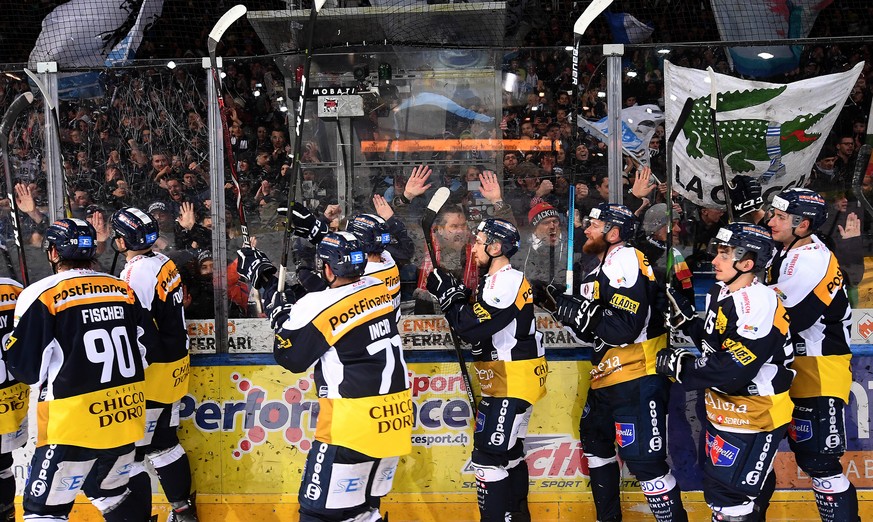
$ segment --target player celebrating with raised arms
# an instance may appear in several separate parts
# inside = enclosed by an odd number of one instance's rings
[[[524,274],[511,266],[510,257],[519,250],[520,236],[514,224],[502,219],[486,219],[478,225],[472,252],[476,263],[487,275],[480,281],[475,304],[469,305],[469,290],[447,271],[438,267],[427,277],[427,290],[437,298],[450,326],[460,338],[473,345],[474,365],[483,395],[478,405],[472,461],[475,470],[480,514],[483,522],[531,521],[527,503],[529,478],[524,452],[524,442],[533,405],[546,394],[547,367],[541,332],[536,331],[532,290]]]
[[[788,392],[794,373],[790,368],[793,353],[788,337],[788,316],[776,294],[757,279],[755,272],[763,270],[773,257],[775,245],[768,231],[760,225],[734,223],[721,227],[709,248],[715,255],[712,263],[717,281],[707,295],[704,319],[696,316],[689,300],[671,288],[668,295],[671,306],[671,322],[693,340],[700,348],[702,355],[699,359],[685,349],[663,349],[657,355],[656,370],[682,383],[686,389],[705,389],[704,497],[713,512],[712,521],[755,522],[763,518],[754,501],[776,479],[772,469],[778,445],[786,432],[791,416],[792,402]]]
[[[367,260],[360,241],[348,231],[323,235],[316,248],[316,263],[321,279],[321,289],[314,287],[312,277],[307,283],[311,293],[298,284],[283,293],[277,293],[276,269],[262,252],[249,248],[239,250],[239,275],[261,291],[275,334],[274,355],[278,363],[293,372],[303,372],[315,363],[315,386],[319,395],[319,410],[314,443],[308,454],[299,493],[300,521],[342,521],[367,522],[381,520],[380,499],[390,491],[399,456],[410,452],[413,414],[407,367],[403,356],[401,339],[397,329],[392,293],[380,278],[364,276]]]

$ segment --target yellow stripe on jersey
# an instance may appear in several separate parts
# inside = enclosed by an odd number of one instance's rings
[[[785,392],[770,396],[740,396],[723,394],[707,388],[704,398],[708,420],[718,427],[731,428],[737,428],[755,431],[770,431],[786,424],[791,420],[794,405],[790,398],[789,393]]]
[[[156,277],[157,283],[155,289],[156,295],[161,301],[166,302],[168,295],[181,285],[181,277],[176,266],[172,261],[167,261],[161,268]]]
[[[548,372],[548,364],[543,356],[535,359],[512,361],[477,361],[473,364],[477,374],[482,395],[487,396],[504,398],[508,397],[521,399],[533,404],[546,395],[546,383]]]
[[[29,404],[30,387],[24,383],[18,382],[10,386],[0,389],[0,434],[15,433],[20,427],[21,423],[27,416]]]
[[[396,393],[369,397],[353,398],[319,399],[319,411],[316,428],[316,439],[322,442],[346,447],[375,458],[381,458],[405,455],[411,452],[411,436],[414,419],[411,391],[407,389]]]
[[[650,263],[646,257],[644,253],[637,249],[635,249],[635,253],[637,257],[641,273],[645,276],[651,281],[655,281],[655,275]]]
[[[774,319],[773,323],[775,328],[783,335],[787,335],[789,330],[789,321],[790,323],[789,315],[783,304],[781,299],[777,299],[777,308],[774,314]]]
[[[515,305],[519,311],[527,304],[533,304],[532,291],[529,283],[526,277],[522,278],[522,282],[519,288],[515,304]]]
[[[145,390],[147,400],[153,401],[165,404],[171,404],[179,400],[187,394],[189,385],[190,363],[190,356],[185,354],[185,357],[176,361],[160,363],[151,363],[145,370],[146,385]]]
[[[396,264],[392,265],[392,266],[365,275],[376,278],[382,280],[393,296],[400,292],[400,275]]]
[[[312,324],[325,335],[326,342],[330,345],[334,345],[349,331],[358,325],[384,315],[394,313],[393,300],[384,285],[372,285],[345,297],[320,313],[313,319]]]
[[[592,367],[591,374],[591,388],[598,389],[625,382],[648,375],[655,375],[656,354],[661,349],[666,347],[666,334],[642,342],[610,348],[602,358],[600,364]]]
[[[796,356],[791,368],[797,372],[789,390],[792,398],[807,398],[824,396],[837,397],[848,403],[850,388],[852,383],[851,354],[844,355],[808,356]]]
[[[55,286],[47,289],[40,294],[39,299],[52,315],[69,307],[117,302],[133,303],[135,298],[132,289],[125,283],[113,277],[96,275],[85,277],[76,277],[59,281]]]
[[[143,381],[124,385],[65,398],[39,402],[37,406],[37,447],[49,444],[64,444],[96,449],[112,448],[135,442],[143,437],[145,426],[145,386]]]
[[[0,284],[0,312],[14,310],[19,295],[23,289],[19,286],[8,284]]]
[[[837,290],[842,287],[843,281],[842,275],[836,257],[831,253],[827,269],[824,276],[820,282],[814,287],[813,292],[825,305],[830,305]]]

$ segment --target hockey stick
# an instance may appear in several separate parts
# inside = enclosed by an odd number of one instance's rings
[[[32,104],[33,96],[29,91],[17,96],[7,110],[0,122],[0,154],[2,154],[5,177],[7,197],[10,203],[11,213],[11,220],[13,228],[15,242],[18,250],[19,266],[21,277],[20,281],[24,286],[28,286],[28,280],[26,259],[23,247],[23,238],[20,223],[19,211],[15,198],[12,172],[8,154],[9,154],[8,142],[10,133],[15,122],[21,113]],[[4,245],[2,249],[10,274],[13,278],[15,272],[10,254]]]
[[[240,222],[240,228],[243,240],[243,247],[249,247],[250,241],[245,213],[243,206],[238,174],[235,162],[222,92],[221,87],[221,81],[217,66],[216,49],[219,42],[224,33],[233,23],[246,14],[247,10],[244,5],[236,5],[226,12],[213,27],[208,36],[208,52],[210,60],[210,69],[215,89],[221,123],[225,154],[229,165],[232,181],[236,190],[236,203],[238,218]]]
[[[673,201],[672,192],[673,188],[674,170],[672,149],[693,108],[694,100],[689,97],[684,104],[666,143],[666,164],[667,168],[666,179],[666,194],[667,216],[666,256],[665,288],[668,293],[672,285],[672,281],[674,269],[673,236],[672,232],[673,222]],[[673,327],[670,321],[670,309],[668,305],[666,312],[666,323],[672,334]],[[668,347],[672,346],[672,335],[668,335]]]
[[[434,222],[439,211],[446,203],[451,193],[447,187],[440,187],[431,199],[423,213],[421,220],[421,224],[429,257],[432,265],[435,269],[439,267],[433,243],[432,230]],[[449,328],[455,351],[460,367],[462,378],[467,391],[467,396],[470,403],[472,413],[475,419],[477,409],[471,381],[457,335],[449,323]]]
[[[317,16],[326,0],[315,0],[310,10],[309,27],[306,46],[304,53],[304,68],[302,78],[299,86],[300,90],[297,103],[297,111],[295,125],[295,140],[292,155],[291,178],[289,184],[287,206],[287,215],[283,240],[281,261],[278,270],[278,292],[284,292],[293,226],[291,218],[292,211],[296,198],[296,188],[300,172],[303,125],[305,110],[306,90],[311,69],[314,32]]]
[[[581,118],[581,114],[579,98],[579,51],[582,37],[589,26],[612,2],[612,0],[594,0],[583,12],[574,24],[574,42],[572,58],[572,68],[573,102],[575,106],[576,118]],[[568,232],[566,281],[565,288],[565,294],[572,294],[574,272],[573,262],[575,245],[575,221],[576,161],[575,148],[578,144],[579,124],[575,120],[573,131],[573,140],[574,148],[571,159],[572,163],[568,192],[568,217],[567,224]]]
[[[718,95],[715,82],[714,72],[712,68],[708,66],[707,71],[709,75],[711,90],[710,105],[709,112],[712,131],[714,136],[716,151],[723,188],[727,214],[729,223],[734,223],[734,213],[730,198],[729,190],[732,186],[728,183],[724,160],[721,147],[720,136],[717,125],[717,97]]]
[[[53,132],[56,137],[59,148],[59,157],[60,161],[63,187],[63,203],[65,218],[71,218],[72,214],[66,178],[63,167],[63,159],[60,153],[60,146],[61,140],[59,120],[57,111],[58,109],[54,104],[53,100],[47,88],[41,81],[37,75],[25,67],[24,71],[40,92],[42,94],[44,102],[47,106],[51,115],[51,124]]]

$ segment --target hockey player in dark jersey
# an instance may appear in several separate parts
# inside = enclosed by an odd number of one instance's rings
[[[149,517],[132,506],[128,487],[129,471],[134,459],[134,443],[143,437],[145,426],[145,384],[144,373],[146,346],[154,341],[154,327],[150,316],[141,306],[134,292],[122,279],[90,269],[96,250],[94,229],[88,222],[77,219],[61,219],[47,228],[43,246],[56,273],[32,284],[20,294],[15,311],[15,327],[5,346],[5,358],[9,369],[19,381],[39,387],[36,446],[23,500],[25,519],[66,521],[78,492],[82,490],[108,521],[142,521]]]
[[[524,452],[524,442],[533,405],[546,394],[547,367],[541,332],[536,331],[532,291],[524,274],[511,266],[510,257],[519,250],[520,236],[513,223],[500,219],[486,219],[478,226],[472,251],[476,264],[487,273],[479,283],[476,300],[471,306],[468,301],[470,291],[447,270],[436,268],[427,279],[427,290],[437,298],[450,326],[460,338],[472,344],[474,365],[483,395],[477,409],[472,465],[475,469],[479,508],[482,522],[531,521],[527,502],[529,477]]]
[[[378,216],[370,214],[358,214],[348,221],[346,230],[356,236],[361,243],[362,247],[368,258],[366,267],[365,275],[375,277],[383,281],[391,293],[396,312],[396,320],[400,321],[400,274],[392,255],[384,249],[391,241],[392,237],[385,220]]]
[[[314,377],[319,396],[319,410],[313,447],[309,451],[299,492],[300,521],[334,521],[365,522],[381,520],[379,499],[390,492],[399,457],[410,452],[413,414],[407,367],[403,356],[401,339],[397,329],[392,293],[381,279],[364,275],[367,259],[360,241],[350,232],[328,233],[319,241],[316,250],[317,267],[326,286],[323,290],[308,293],[297,284],[283,294],[276,292],[275,269],[263,253],[249,248],[240,250],[238,269],[241,276],[260,289],[275,332],[274,356],[279,364],[293,372],[303,372],[315,364]]]
[[[28,437],[27,418],[29,406],[30,387],[14,378],[8,370],[7,365],[2,353],[0,353],[0,412],[0,522],[15,522],[14,500],[16,489],[16,484],[13,472],[13,458],[12,451],[25,445]],[[14,312],[18,297],[22,290],[22,285],[15,280],[0,277],[0,337],[4,346],[12,333]]]
[[[161,253],[152,252],[152,246],[158,237],[158,224],[150,215],[135,207],[126,207],[115,212],[110,221],[114,237],[114,248],[125,256],[126,262],[120,275],[135,292],[140,302],[152,315],[157,331],[157,341],[148,347],[146,378],[146,436],[136,443],[137,457],[131,473],[131,489],[151,508],[151,482],[143,462],[146,458],[158,475],[163,489],[172,508],[169,521],[197,521],[192,490],[190,467],[188,457],[177,436],[180,400],[188,391],[190,360],[188,350],[188,338],[182,303],[181,277],[174,262]]]
[[[659,352],[656,364],[657,371],[681,382],[686,388],[703,390],[706,410],[704,460],[704,497],[713,512],[712,521],[751,522],[763,520],[754,500],[775,478],[772,470],[778,444],[784,435],[791,417],[792,402],[788,392],[794,373],[790,368],[793,354],[788,337],[788,315],[775,293],[757,280],[754,272],[762,270],[772,258],[776,246],[766,229],[754,224],[734,223],[721,228],[712,242],[713,266],[717,282],[708,293],[704,319],[695,315],[690,301],[674,290],[670,290],[671,322],[699,345],[702,356],[698,358],[685,349],[664,349]]]
[[[666,422],[669,381],[655,372],[655,356],[666,344],[666,330],[656,305],[664,300],[652,268],[643,253],[625,243],[635,237],[637,219],[626,206],[603,202],[590,211],[585,232],[584,252],[598,257],[601,264],[583,277],[573,295],[558,295],[556,318],[582,342],[594,345],[590,388],[580,423],[580,437],[590,470],[591,484],[598,520],[605,522],[621,520],[620,493],[620,467],[617,461],[616,450],[636,478],[656,519],[660,522],[687,520],[679,487],[666,462],[667,435]]]
[[[773,215],[769,221],[774,240],[782,247],[769,270],[767,282],[781,299],[791,318],[790,330],[796,357],[792,367],[797,373],[790,390],[794,408],[788,432],[790,445],[799,467],[812,478],[813,489],[820,516],[824,522],[858,520],[858,503],[856,490],[844,473],[840,460],[845,450],[846,441],[844,410],[848,400],[852,379],[850,341],[851,309],[843,282],[842,272],[835,256],[813,233],[828,219],[825,200],[817,193],[807,189],[790,189],[775,196],[772,203]]]

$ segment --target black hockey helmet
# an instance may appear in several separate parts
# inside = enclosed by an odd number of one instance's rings
[[[818,193],[812,190],[803,188],[792,188],[782,192],[774,197],[772,204],[772,208],[783,211],[792,217],[792,228],[799,226],[803,219],[808,219],[810,223],[810,232],[815,231],[824,224],[828,216],[827,205],[823,197]]]
[[[90,260],[94,258],[96,253],[96,232],[92,225],[86,221],[74,218],[65,218],[54,222],[48,228],[44,236],[42,247],[47,252],[53,245],[62,260]]]
[[[331,270],[337,277],[352,278],[364,275],[367,259],[361,243],[355,235],[350,232],[342,231],[330,233],[323,238],[316,247],[316,256],[319,263],[330,266]]]
[[[728,246],[734,248],[733,257],[734,262],[740,261],[745,255],[750,253],[755,254],[755,260],[753,270],[759,270],[765,268],[771,261],[777,249],[768,229],[758,225],[739,222],[734,222],[721,227],[715,237],[711,240],[709,248],[711,254],[717,254],[717,246]]]
[[[496,242],[500,242],[501,246],[501,254],[509,258],[517,252],[520,246],[520,235],[516,227],[510,222],[504,219],[490,218],[481,222],[477,228],[477,233],[480,232],[484,233],[487,239],[486,245]]]
[[[150,215],[135,207],[125,207],[115,212],[112,216],[110,221],[110,225],[114,233],[114,238],[122,238],[127,249],[132,250],[145,250],[152,246],[158,238],[158,224]]]
[[[368,254],[372,253],[376,254],[380,254],[390,242],[391,238],[386,221],[382,218],[378,216],[370,214],[358,214],[348,221],[346,231],[350,232],[356,236],[361,243],[364,251]]]
[[[638,219],[627,207],[621,204],[611,203],[600,203],[598,206],[591,209],[586,223],[586,227],[590,224],[590,220],[599,220],[604,222],[604,227],[603,231],[605,235],[614,227],[618,227],[621,241],[629,241],[635,237],[638,224]]]

